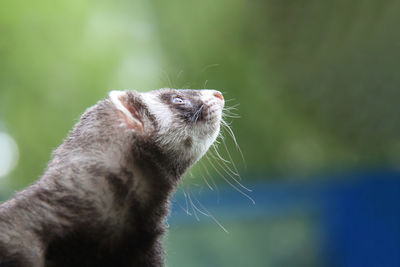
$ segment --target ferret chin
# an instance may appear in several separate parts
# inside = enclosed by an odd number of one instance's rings
[[[54,151],[52,159],[42,177],[34,184],[0,206],[0,266],[14,267],[25,266],[34,267],[65,266],[163,266],[164,254],[161,242],[161,237],[165,231],[163,221],[168,212],[169,199],[183,175],[197,161],[201,158],[215,140],[219,132],[224,100],[220,92],[213,90],[189,90],[162,89],[144,93],[133,91],[111,91],[107,99],[100,101],[85,112],[64,142]]]

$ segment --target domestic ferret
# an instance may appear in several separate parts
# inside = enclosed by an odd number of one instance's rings
[[[168,213],[169,199],[186,171],[203,156],[219,134],[224,98],[220,92],[213,90],[189,90],[162,89],[143,93],[132,91],[111,91],[106,99],[87,109],[63,143],[55,150],[45,172],[37,182],[20,192],[0,206],[0,266],[14,267],[89,266],[164,266],[164,254],[161,239],[165,231],[164,220]]]

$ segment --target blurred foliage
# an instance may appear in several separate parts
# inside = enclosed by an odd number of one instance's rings
[[[322,171],[372,167],[384,165],[397,168],[400,161],[400,108],[398,104],[400,79],[398,74],[400,38],[398,34],[400,3],[396,1],[355,0],[317,1],[245,1],[241,0],[199,1],[105,1],[2,0],[0,4],[0,108],[1,130],[10,133],[16,140],[20,149],[19,167],[2,182],[14,188],[20,188],[33,181],[42,173],[53,149],[59,144],[85,109],[106,96],[110,89],[126,89],[149,90],[162,87],[193,88],[215,88],[224,92],[229,105],[240,104],[238,112],[242,118],[233,121],[232,126],[245,156],[248,172],[268,172],[278,176],[308,176]],[[234,160],[240,163],[240,156],[229,143]]]
[[[315,229],[311,228],[316,226],[306,216],[302,217],[293,217],[264,220],[235,222],[225,225],[230,229],[229,235],[213,224],[207,224],[183,225],[172,227],[164,242],[168,247],[167,262],[168,266],[189,266],[193,267],[210,266],[229,266],[233,267],[250,266],[274,266],[297,267],[302,266],[307,267],[322,266],[322,261],[316,253],[320,250],[315,247]]]

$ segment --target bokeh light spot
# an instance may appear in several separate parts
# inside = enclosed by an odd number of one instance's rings
[[[18,162],[19,154],[17,143],[15,141],[11,136],[3,132],[0,132],[0,178],[4,177],[10,173],[16,166]]]

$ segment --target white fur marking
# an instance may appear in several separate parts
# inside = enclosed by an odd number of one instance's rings
[[[110,91],[109,94],[110,99],[117,109],[121,111],[126,117],[127,115],[128,120],[131,120],[138,125],[141,125],[141,122],[134,117],[129,111],[122,103],[120,98],[126,93],[124,91],[120,91],[114,90],[112,91]]]
[[[143,92],[142,97],[147,104],[148,108],[152,114],[154,114],[157,119],[158,124],[159,123],[161,132],[166,131],[170,128],[173,123],[173,119],[174,115],[172,113],[170,109],[167,105],[163,103],[155,96],[150,92],[148,93],[144,93]]]

